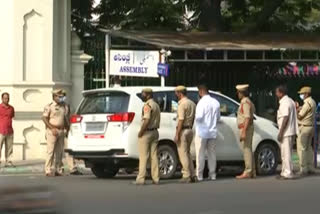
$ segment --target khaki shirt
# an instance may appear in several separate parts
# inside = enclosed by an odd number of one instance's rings
[[[144,105],[142,112],[142,120],[147,119],[149,119],[149,123],[147,127],[147,129],[158,129],[160,126],[160,108],[158,104],[152,99],[149,99]]]
[[[302,119],[298,120],[298,124],[301,125],[309,126],[313,126],[315,122],[316,106],[316,102],[310,97],[309,97],[304,100],[304,103],[301,109],[298,114],[299,114],[300,117],[302,117]]]
[[[194,123],[196,106],[194,102],[189,99],[185,97],[179,101],[179,104],[177,114],[178,120],[183,120],[183,127],[188,127],[192,128],[193,124]]]
[[[66,124],[65,123],[65,118],[66,120],[69,114],[69,110],[68,106],[64,105],[60,105],[53,101],[53,102],[45,106],[43,114],[43,116],[48,118],[50,124],[61,129],[63,129]]]
[[[252,125],[253,125],[254,115],[255,111],[255,107],[254,105],[248,97],[245,97],[241,100],[240,105],[240,106],[238,110],[237,116],[237,120],[238,128],[243,128],[246,117],[250,119],[249,126]]]

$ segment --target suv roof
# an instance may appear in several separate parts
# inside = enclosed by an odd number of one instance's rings
[[[145,88],[152,88],[152,89],[154,92],[167,90],[173,90],[177,87],[167,86],[162,87],[160,86],[130,86],[128,87],[124,86],[126,87],[108,88],[97,89],[87,90],[82,92],[83,96],[85,96],[89,94],[92,94],[102,92],[108,92],[112,91],[125,92],[129,94],[135,94],[139,93]],[[238,102],[223,94],[219,92],[210,90],[208,91],[215,94],[218,94],[223,97],[239,105],[239,102]],[[188,87],[186,88],[190,91],[196,91],[199,89],[196,87]]]
[[[153,91],[173,90],[175,89],[175,87],[169,86],[162,87],[160,86],[129,86],[131,87],[125,87],[111,88],[107,88],[88,90],[82,92],[82,93],[85,97],[85,95],[100,92],[117,91],[121,91],[129,93],[139,93],[145,88],[152,88]],[[197,87],[187,87],[188,90],[193,90],[191,91],[198,90]],[[212,92],[217,93],[221,94],[221,93],[213,91],[209,91]]]

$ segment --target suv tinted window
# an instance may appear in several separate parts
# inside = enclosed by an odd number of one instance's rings
[[[172,113],[173,112],[177,112],[178,106],[178,101],[174,91],[164,91],[162,92],[154,92],[153,94],[153,98],[155,102],[157,102],[161,110],[161,112],[168,112]],[[194,102],[197,103],[199,99],[198,94],[198,92],[194,91],[192,91],[187,94],[189,98],[190,99]],[[138,93],[137,95],[141,100],[141,93]]]
[[[220,104],[220,112],[222,116],[236,116],[237,111],[238,109],[238,105],[235,103],[219,95],[215,94],[210,94],[213,98],[217,99]]]
[[[122,92],[100,92],[102,93],[98,93],[90,94],[86,95],[78,110],[77,114],[93,114],[108,113],[127,112],[128,110],[129,98],[131,97],[127,94]]]
[[[154,92],[153,94],[153,98],[155,102],[159,105],[161,112],[169,112],[170,108],[170,106],[168,100],[168,96],[166,92]],[[138,93],[137,95],[141,100],[141,93]]]
[[[178,98],[176,96],[174,91],[169,91],[171,92],[166,92],[168,93],[168,97],[170,105],[170,111],[168,112],[177,112],[178,108]],[[199,100],[199,96],[197,91],[188,91],[187,93],[187,97],[196,104],[197,104]]]
[[[172,112],[170,113],[175,112],[173,113],[177,112],[178,108],[178,98],[176,96],[174,91],[169,91],[167,92],[166,92],[168,97],[168,101],[169,105],[168,112]]]
[[[188,98],[194,102],[196,104],[197,104],[200,98],[199,95],[198,91],[188,91],[187,94]]]

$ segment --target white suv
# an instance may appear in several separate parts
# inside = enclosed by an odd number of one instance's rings
[[[93,173],[98,177],[103,178],[109,178],[115,176],[120,168],[124,168],[131,171],[138,166],[138,132],[140,128],[143,103],[141,99],[141,93],[142,87],[121,87],[123,88],[102,89],[92,90],[83,92],[84,97],[79,106],[75,114],[70,119],[71,124],[68,147],[67,151],[76,158],[84,160],[86,167],[91,168]],[[158,150],[160,173],[162,178],[171,178],[180,167],[177,151],[174,139],[177,121],[177,117],[176,113],[178,104],[175,95],[173,87],[152,87],[154,94],[154,99],[159,105],[161,109],[161,122],[159,132],[159,139]],[[243,156],[240,147],[239,136],[236,121],[236,114],[239,104],[235,101],[219,93],[210,91],[210,95],[220,101],[222,118],[218,124],[217,157],[219,165],[243,163]],[[255,130],[253,141],[253,150],[255,154],[257,168],[257,172],[261,175],[273,174],[277,167],[280,155],[277,139],[278,130],[275,124],[268,120],[255,116],[254,124]],[[196,103],[199,100],[197,88],[188,88],[188,97]],[[191,150],[195,158],[194,145],[192,145]]]

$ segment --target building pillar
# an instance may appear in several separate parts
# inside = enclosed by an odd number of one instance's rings
[[[82,92],[84,89],[84,65],[88,63],[93,57],[87,54],[86,55],[82,49],[81,51],[81,41],[77,34],[74,32],[72,32],[72,37],[71,54],[72,58],[71,71],[71,75],[72,85],[70,97],[72,98],[71,101],[71,109],[72,113],[75,111],[79,104],[82,98]]]
[[[9,92],[11,96],[10,104],[15,108],[16,114],[13,122],[14,134],[14,147],[13,160],[34,159],[43,159],[46,155],[45,126],[41,119],[42,113],[45,105],[52,102],[52,90],[56,88],[63,88],[70,91],[71,87],[70,61],[71,55],[70,51],[71,13],[71,0],[11,0],[9,1],[3,1],[1,6],[3,11],[0,15],[0,25],[2,29],[6,29],[0,35],[0,47],[4,47],[4,51],[0,52],[0,94],[4,92]]]

